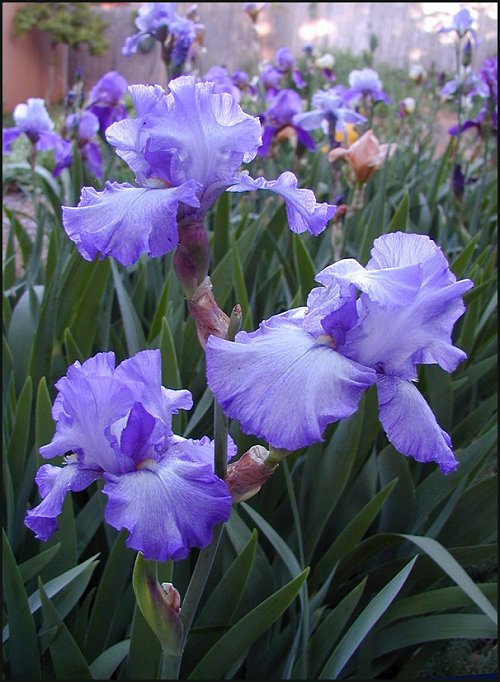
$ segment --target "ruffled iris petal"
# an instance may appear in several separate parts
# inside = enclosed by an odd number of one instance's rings
[[[171,174],[170,183],[177,185],[189,178],[197,180],[206,192],[214,183],[231,182],[236,171],[242,162],[249,162],[254,158],[261,141],[261,127],[259,119],[245,113],[230,94],[215,92],[216,83],[210,82],[196,83],[192,76],[183,76],[169,82],[171,92],[166,98],[168,109],[162,118],[152,119],[147,129],[149,140],[145,156],[153,168],[164,164],[167,157]]]
[[[115,377],[128,386],[133,393],[137,401],[141,402],[149,413],[161,419],[170,428],[172,414],[177,414],[179,409],[186,410],[191,409],[193,403],[191,393],[187,390],[181,390],[167,389],[161,385],[161,354],[159,350],[146,350],[138,353],[131,358],[125,360],[117,367]]]
[[[300,327],[300,321],[289,317],[275,318],[261,324],[259,330],[250,334],[240,332],[233,343],[210,335],[206,347],[207,381],[222,408],[229,417],[238,419],[244,432],[253,434],[265,440],[275,447],[294,450],[322,440],[323,431],[329,423],[351,416],[356,411],[362,392],[376,380],[375,372],[345,358],[327,345],[317,341]]]
[[[162,255],[175,248],[178,241],[177,222],[176,218],[179,201],[197,207],[199,203],[195,195],[196,183],[190,181],[181,186],[168,189],[135,188],[126,183],[122,184],[107,182],[104,190],[99,192],[92,188],[83,188],[80,202],[77,207],[63,207],[63,221],[66,232],[86,260],[93,260],[98,254],[102,257],[111,255],[124,266],[134,264],[142,253],[155,257]]]
[[[359,290],[367,294],[371,300],[388,310],[395,309],[406,305],[414,299],[420,288],[422,281],[421,269],[419,264],[390,268],[370,270],[361,266],[355,259],[344,259],[329,266],[316,275],[315,280],[326,286],[332,281],[338,282],[342,290],[346,290],[352,284]]]
[[[214,442],[207,435],[198,440],[186,439],[180,436],[175,435],[170,439],[169,453],[179,459],[186,459],[197,462],[201,464],[209,464],[213,469],[214,463]],[[227,437],[227,461],[236,456],[237,452],[237,446],[229,435]]]
[[[126,118],[110,125],[106,130],[106,138],[109,143],[116,148],[116,152],[130,167],[136,174],[136,178],[139,183],[147,178],[158,177],[170,184],[168,174],[157,169],[153,170],[144,157],[148,136],[148,128],[151,120],[162,117],[166,114],[167,108],[164,89],[158,85],[131,85],[128,89],[134,104],[137,114],[137,118]]]
[[[411,382],[399,379],[395,377],[381,376],[377,383],[379,406],[379,417],[389,440],[399,452],[420,462],[436,462],[445,474],[455,470],[458,463],[451,449],[451,440],[448,434],[440,428],[431,409],[418,390]]]
[[[75,459],[67,462],[64,466],[60,467],[47,464],[41,466],[36,476],[36,482],[43,500],[39,505],[28,511],[25,520],[25,525],[33,531],[38,539],[45,541],[58,529],[57,517],[61,512],[67,491],[80,491],[86,488],[99,477],[99,473],[94,470],[80,468]]]
[[[70,381],[58,382],[59,393],[56,412],[57,416],[56,432],[51,442],[39,448],[43,458],[50,458],[70,452],[78,453],[80,462],[86,467],[118,472],[122,468],[105,434],[107,428],[116,421],[124,417],[133,405],[134,401],[130,390],[110,376],[75,377]]]
[[[238,182],[229,187],[229,191],[238,192],[250,191],[262,189],[271,191],[281,196],[285,200],[288,221],[290,229],[297,234],[307,231],[314,235],[320,234],[326,227],[328,221],[336,213],[336,206],[325,203],[318,204],[313,191],[308,189],[297,189],[297,177],[289,171],[284,172],[275,180],[269,181],[262,177],[252,179],[245,170],[238,177]]]
[[[108,497],[105,512],[106,521],[118,530],[125,528],[130,532],[126,545],[142,552],[146,558],[164,561],[171,559],[178,560],[185,558],[192,547],[204,547],[211,541],[215,525],[228,519],[230,514],[232,501],[225,482],[215,476],[210,466],[171,458],[167,455],[159,462],[146,462],[144,468],[119,476],[105,474],[106,484],[103,491]]]
[[[362,294],[358,302],[359,323],[349,332],[343,352],[356,361],[404,379],[416,378],[416,363],[438,364],[447,371],[452,371],[467,356],[452,344],[451,335],[454,324],[465,310],[461,296],[474,285],[470,280],[456,281],[441,250],[429,239],[422,235],[406,235],[402,233],[395,233],[376,240],[371,259],[366,268],[374,271],[374,267],[406,267],[419,263],[422,273],[422,284],[416,296],[401,308],[388,310],[371,301],[368,294]]]

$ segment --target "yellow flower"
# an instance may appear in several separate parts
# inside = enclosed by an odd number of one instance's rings
[[[342,131],[337,131],[335,136],[335,140],[342,143],[346,143],[349,147],[357,140],[359,136],[355,129],[354,125],[350,123],[346,123],[346,130]]]

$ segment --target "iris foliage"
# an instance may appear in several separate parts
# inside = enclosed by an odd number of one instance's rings
[[[493,137],[462,136],[460,166],[472,180],[462,194],[451,191],[458,144],[452,137],[445,151],[437,155],[431,127],[436,91],[421,91],[415,115],[397,119],[397,102],[379,104],[369,122],[380,141],[397,143],[397,151],[365,183],[361,196],[346,164],[329,165],[323,134],[316,130],[316,151],[301,149],[283,137],[268,156],[257,156],[248,167],[251,176],[273,177],[292,169],[303,187],[314,190],[317,201],[352,206],[318,235],[291,233],[282,200],[273,194],[223,192],[205,217],[211,255],[210,274],[216,302],[229,315],[236,303],[242,307],[242,330],[253,331],[262,320],[305,303],[318,271],[342,257],[367,263],[374,238],[393,231],[428,235],[442,248],[457,279],[470,278],[475,286],[463,296],[467,310],[454,327],[453,340],[468,356],[451,375],[432,364],[419,367],[419,388],[453,442],[458,469],[445,477],[434,463],[421,464],[394,451],[379,422],[375,388],[367,389],[354,416],[327,426],[324,441],[288,455],[256,496],[233,506],[229,521],[218,529],[219,545],[188,635],[178,675],[183,679],[350,679],[416,677],[437,648],[446,640],[496,638],[496,581],[480,568],[496,558],[496,341],[497,283],[496,256],[497,172]],[[74,143],[72,163],[55,179],[51,160],[42,155],[32,162],[4,160],[4,192],[22,192],[30,204],[29,214],[3,208],[7,227],[3,264],[3,404],[4,596],[3,661],[5,677],[16,679],[152,679],[168,675],[169,660],[137,604],[146,581],[173,583],[181,596],[181,609],[190,607],[186,593],[198,556],[210,549],[192,550],[186,559],[161,563],[139,559],[125,544],[127,531],[118,532],[103,522],[102,480],[66,497],[56,533],[44,544],[24,525],[25,512],[40,502],[33,478],[42,462],[38,449],[52,440],[55,427],[51,412],[56,384],[69,365],[103,351],[114,351],[118,363],[145,349],[160,349],[163,386],[191,391],[194,408],[172,415],[172,430],[186,438],[214,437],[213,397],[206,383],[205,356],[173,266],[173,252],[124,267],[112,258],[84,261],[63,229],[61,206],[76,206],[84,184],[102,190],[107,179],[133,183],[134,175],[101,137],[104,178],[93,177]],[[259,440],[241,432],[237,421],[229,422],[229,432],[241,455]]]

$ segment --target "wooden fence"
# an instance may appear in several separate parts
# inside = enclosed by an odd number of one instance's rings
[[[199,2],[198,7],[200,20],[206,27],[203,52],[199,54],[197,65],[200,75],[214,65],[224,65],[231,71],[241,67],[254,71],[259,60],[273,59],[276,49],[287,45],[298,56],[306,42],[312,43],[318,52],[334,48],[358,54],[368,48],[370,32],[377,36],[378,46],[375,55],[375,66],[382,62],[406,69],[415,62],[449,73],[455,68],[451,34],[437,34],[437,28],[450,23],[451,17],[462,6],[458,3],[270,3],[261,14],[255,28],[243,8],[243,3],[219,3]],[[131,83],[155,82],[166,85],[165,71],[157,47],[147,54],[137,54],[126,58],[121,52],[126,37],[135,33],[133,14],[142,3],[94,3],[109,24],[107,34],[111,47],[102,57],[91,57],[85,48],[69,52],[66,73],[68,84],[72,83],[78,66],[82,69],[85,89],[90,88],[106,71],[117,70]],[[473,15],[480,42],[475,51],[473,66],[479,66],[485,57],[497,53],[497,3],[468,3],[468,7]],[[4,79],[14,60],[11,52],[4,50]],[[184,16],[192,3],[178,3],[178,12]],[[26,98],[5,97],[8,83],[4,83],[4,109],[8,109],[6,99],[20,101]],[[31,92],[28,96],[45,96],[41,93]]]
[[[449,24],[451,17],[461,6],[457,3],[272,3],[260,14],[255,30],[247,14],[243,10],[243,3],[200,3],[198,5],[200,20],[206,27],[204,42],[205,49],[198,57],[198,68],[202,74],[215,64],[224,65],[231,71],[240,68],[255,69],[258,60],[273,58],[276,48],[287,46],[298,56],[306,42],[312,42],[318,51],[336,48],[358,54],[368,48],[371,31],[377,36],[378,46],[375,55],[375,64],[383,62],[406,69],[415,62],[450,73],[454,67],[454,53],[451,43],[453,34],[437,34],[438,27]],[[85,50],[70,54],[69,64],[70,74],[79,65],[83,70],[85,79],[90,85],[106,71],[113,69],[123,74],[129,82],[164,82],[165,76],[158,48],[147,54],[138,54],[128,57],[122,56],[121,49],[126,37],[134,33],[133,12],[139,7],[139,3],[103,4],[101,10],[110,24],[108,34],[112,47],[103,58],[89,57]],[[485,57],[497,53],[497,3],[473,3],[467,5],[474,17],[480,41],[475,53],[474,64],[479,65]],[[182,16],[186,13],[191,3],[179,3],[178,10]]]

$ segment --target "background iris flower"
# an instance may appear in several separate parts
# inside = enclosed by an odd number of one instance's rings
[[[158,350],[141,351],[115,367],[114,352],[99,353],[82,364],[76,361],[56,384],[58,391],[51,414],[58,425],[52,441],[39,450],[43,458],[66,455],[62,466],[43,464],[35,477],[43,501],[27,513],[25,523],[41,540],[48,540],[58,527],[57,522],[67,491],[80,492],[98,479],[104,479],[103,493],[108,497],[104,513],[106,521],[115,528],[128,530],[127,546],[142,552],[146,558],[162,561],[184,559],[192,546],[202,547],[210,543],[215,524],[228,520],[232,501],[226,483],[215,475],[213,468],[214,453],[213,442],[206,437],[199,440],[185,439],[172,433],[172,415],[193,405],[191,394],[186,390],[170,390],[161,386],[161,356]],[[231,440],[228,444],[228,458],[236,455],[234,445]]]
[[[390,105],[391,100],[389,96],[383,91],[380,79],[376,71],[369,68],[364,68],[360,70],[355,69],[350,73],[348,78],[350,87],[343,93],[344,103],[356,102],[363,97],[371,97],[375,102],[380,100]]]
[[[474,285],[469,279],[456,281],[440,248],[428,236],[404,233],[390,233],[375,239],[371,259],[365,268],[353,259],[343,259],[322,270],[315,278],[321,285],[310,292],[306,306],[282,313],[262,322],[258,330],[250,333],[240,332],[233,343],[211,336],[206,344],[207,382],[228,417],[239,419],[243,431],[263,438],[274,447],[292,451],[321,441],[326,425],[354,414],[363,391],[372,385],[377,385],[380,419],[389,440],[398,451],[421,462],[435,461],[446,474],[456,468],[449,435],[440,428],[429,406],[415,385],[418,364],[438,364],[447,372],[452,372],[467,355],[451,343],[452,326],[465,310],[461,296]]]
[[[99,121],[99,128],[102,133],[113,123],[121,120],[127,117],[125,105],[122,101],[127,89],[127,81],[122,75],[115,71],[110,71],[105,74],[94,85],[89,94],[89,101],[87,109],[95,115],[96,115]]]
[[[47,112],[43,98],[29,98],[26,103],[21,103],[16,106],[13,112],[15,127],[3,129],[3,153],[10,153],[12,143],[22,134],[26,135],[38,151],[44,151],[53,150],[56,162],[62,161],[71,151],[71,144],[54,132],[54,123]]]
[[[293,122],[305,130],[310,131],[321,127],[325,135],[329,135],[333,144],[336,132],[344,132],[347,128],[347,124],[357,125],[366,122],[366,118],[348,107],[346,107],[341,93],[338,89],[334,87],[326,91],[320,90],[315,93],[312,98],[312,110],[305,112],[296,114],[293,118]]]
[[[82,159],[88,167],[91,172],[97,177],[103,177],[103,162],[99,147],[96,141],[100,125],[99,120],[96,115],[89,110],[85,110],[80,113],[73,113],[67,116],[65,124],[65,130],[67,135],[74,136]],[[69,148],[67,157],[58,164],[54,170],[54,176],[58,176],[63,168],[71,166],[73,156]]]

